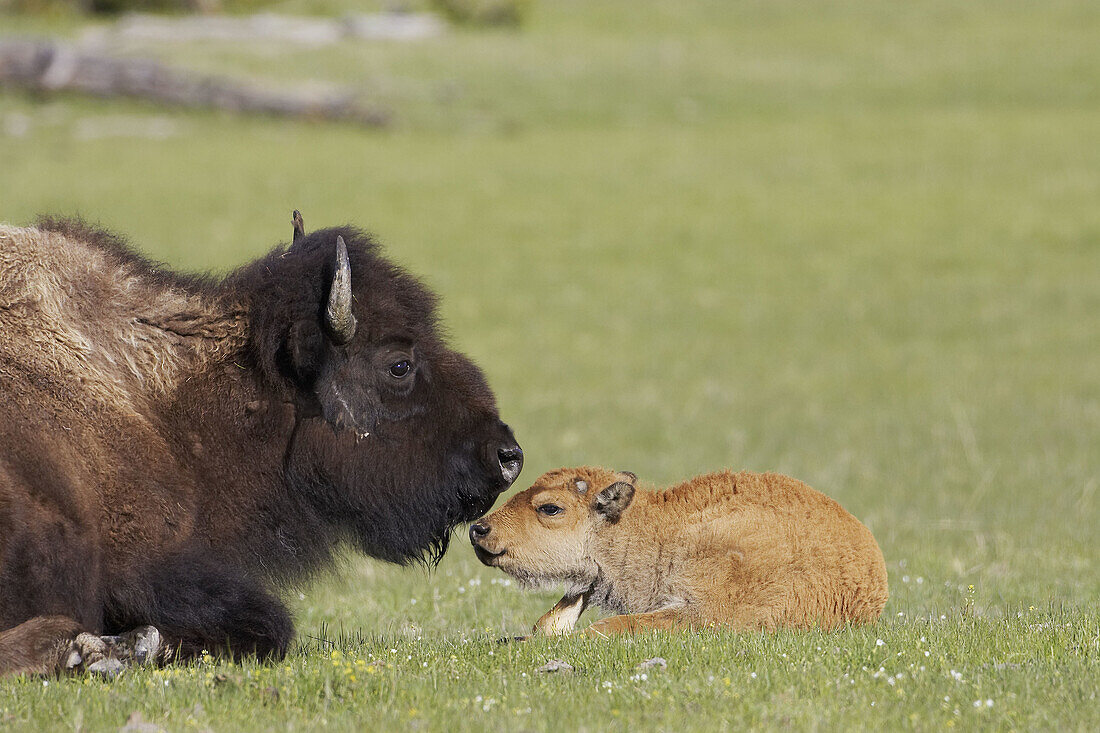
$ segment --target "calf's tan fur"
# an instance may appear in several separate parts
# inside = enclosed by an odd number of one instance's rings
[[[553,470],[471,527],[471,540],[480,559],[531,586],[565,582],[566,592],[561,601],[535,624],[535,633],[569,634],[587,606],[594,604],[617,615],[595,622],[585,632],[592,635],[721,626],[744,630],[823,627],[874,622],[881,615],[888,597],[887,576],[882,553],[868,529],[833,500],[794,479],[776,473],[722,472],[700,476],[662,491],[636,491],[634,474],[586,467]]]

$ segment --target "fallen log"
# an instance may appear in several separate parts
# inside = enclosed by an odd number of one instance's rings
[[[344,90],[283,89],[271,90],[243,81],[221,76],[203,75],[171,67],[153,60],[121,58],[86,52],[67,45],[46,41],[0,40],[0,85],[26,89],[42,93],[69,91],[107,98],[124,97],[144,99],[171,106],[221,109],[229,111],[311,119],[338,120],[372,126],[385,125],[390,117],[382,110],[369,108],[358,102],[352,92]]]
[[[246,16],[195,15],[185,16],[163,16],[137,13],[124,16],[112,25],[92,27],[81,35],[81,42],[86,45],[117,45],[121,43],[181,43],[204,42],[301,44],[315,46],[323,46],[345,41],[414,41],[438,37],[446,31],[446,23],[437,16],[427,13],[383,12],[379,13],[355,13],[336,18],[293,16],[264,13]]]

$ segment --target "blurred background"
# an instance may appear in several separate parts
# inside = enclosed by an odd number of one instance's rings
[[[483,366],[528,456],[520,487],[556,465],[607,464],[658,485],[725,467],[786,472],[831,495],[871,527],[886,553],[893,595],[887,613],[938,614],[965,604],[994,617],[1034,604],[1095,608],[1100,592],[1100,344],[1100,5],[1090,0],[1016,1],[451,0],[392,2],[337,0],[0,0],[0,220],[27,225],[39,213],[80,214],[128,236],[138,248],[181,269],[223,272],[290,238],[290,211],[301,209],[309,230],[350,221],[375,233],[390,254],[439,292],[452,341]],[[522,595],[475,561],[461,534],[434,574],[350,558],[341,573],[302,589],[294,604],[303,628],[386,629],[407,632],[521,631],[554,599],[550,593]],[[260,113],[206,106],[201,90],[222,89],[234,109],[260,98]],[[174,84],[184,91],[168,103],[154,92]]]

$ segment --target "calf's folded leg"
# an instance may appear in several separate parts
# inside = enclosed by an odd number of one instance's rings
[[[533,629],[533,633],[551,636],[565,635],[572,632],[576,623],[587,606],[591,592],[590,590],[580,594],[567,594],[551,609],[536,622]]]
[[[591,637],[605,637],[615,635],[643,633],[654,630],[673,631],[690,630],[704,626],[696,621],[690,615],[679,609],[670,609],[654,612],[613,616],[598,620],[585,629],[583,633]]]

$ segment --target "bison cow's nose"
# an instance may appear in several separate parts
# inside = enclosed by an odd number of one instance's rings
[[[507,485],[511,485],[519,475],[521,471],[523,463],[523,452],[519,445],[513,441],[498,448],[497,454],[502,476]]]
[[[469,532],[471,542],[476,544],[480,540],[490,533],[491,529],[488,525],[479,522],[471,525]]]

